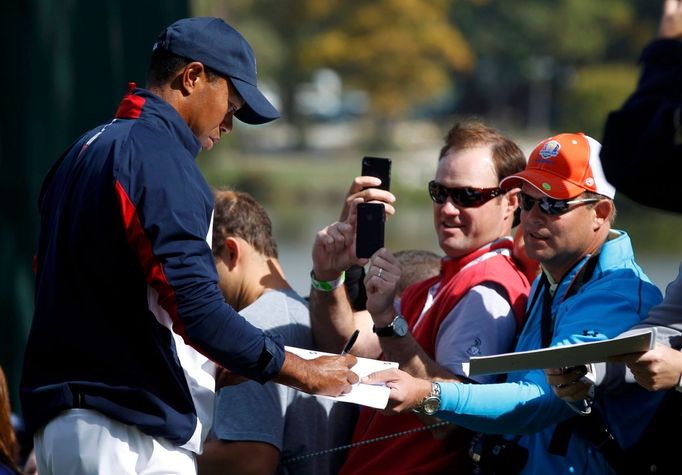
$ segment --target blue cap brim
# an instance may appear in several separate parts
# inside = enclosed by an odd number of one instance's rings
[[[235,117],[242,122],[255,125],[262,124],[272,121],[280,117],[280,113],[277,110],[266,98],[258,88],[248,83],[234,77],[230,77],[231,82],[244,100],[244,105],[236,112]]]

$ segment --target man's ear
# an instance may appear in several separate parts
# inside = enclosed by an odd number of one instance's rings
[[[198,82],[205,77],[205,67],[201,62],[193,61],[185,66],[180,75],[180,84],[184,94],[191,94],[197,86]]]
[[[223,242],[223,247],[220,254],[220,257],[223,261],[229,270],[233,270],[238,263],[241,255],[241,249],[238,240],[233,237],[226,237]]]
[[[513,188],[506,193],[505,196],[507,200],[507,205],[506,216],[512,216],[512,220],[514,213],[520,205],[519,198],[520,188]]]
[[[594,207],[595,215],[595,223],[596,227],[601,227],[605,223],[610,223],[611,216],[614,211],[614,206],[611,200],[606,199],[602,199],[596,203]]]

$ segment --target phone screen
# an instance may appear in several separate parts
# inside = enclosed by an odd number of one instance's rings
[[[356,256],[359,258],[369,258],[379,249],[384,247],[384,226],[385,218],[384,205],[380,203],[360,203],[357,207],[356,246]]]
[[[362,176],[371,176],[378,177],[382,181],[381,185],[376,187],[390,192],[391,170],[391,160],[387,158],[365,156],[362,160]]]

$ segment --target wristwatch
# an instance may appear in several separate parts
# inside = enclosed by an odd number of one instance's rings
[[[424,398],[412,411],[416,412],[431,416],[438,412],[440,407],[441,397],[441,388],[440,384],[436,382],[432,382],[432,388],[431,393]]]
[[[408,332],[408,325],[406,320],[400,315],[396,315],[391,323],[386,327],[377,328],[376,326],[373,326],[373,332],[377,334],[380,337],[389,337],[396,336],[401,337],[405,336]]]

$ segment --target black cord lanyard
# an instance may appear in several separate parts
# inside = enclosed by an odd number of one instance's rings
[[[546,348],[550,346],[554,331],[554,316],[552,312],[552,304],[554,297],[551,293],[549,281],[544,271],[536,289],[529,310],[529,314],[533,309],[541,292],[543,296],[541,319],[541,347]],[[586,283],[591,279],[597,264],[599,253],[591,255],[575,276],[569,287],[561,299],[561,302],[576,294],[582,287]]]
[[[621,468],[619,463],[622,453],[620,447],[599,417],[592,411],[588,416],[575,416],[557,424],[551,440],[547,450],[551,453],[558,455],[565,455],[571,435],[576,430],[581,432],[590,442],[594,447],[602,453],[610,464],[619,473]],[[541,319],[541,335],[542,347],[545,348],[549,346],[553,337],[554,329],[554,316],[551,310],[553,298],[549,290],[550,286],[547,278],[544,273],[536,294],[543,290],[543,305]],[[577,273],[561,300],[563,301],[576,294],[592,277],[598,261],[598,253],[594,253]],[[534,295],[533,306],[538,296]]]

